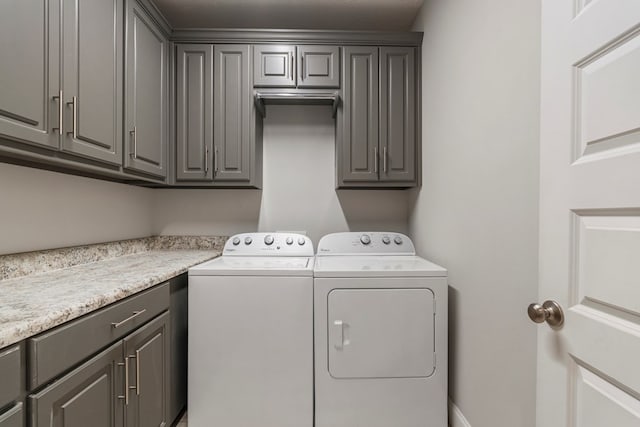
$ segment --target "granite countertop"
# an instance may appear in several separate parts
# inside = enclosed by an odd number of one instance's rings
[[[173,244],[159,244],[155,241],[146,243],[134,253],[119,253],[114,256],[95,257],[95,245],[74,251],[72,266],[43,271],[40,265],[34,273],[0,280],[0,348],[10,345],[151,287],[187,271],[190,267],[216,257],[220,255],[224,238],[216,238],[216,242],[205,249],[188,247]],[[45,257],[40,253],[30,253],[25,255],[46,264],[48,257],[54,257],[60,266],[60,252],[48,250]],[[15,254],[0,259],[6,267],[10,256],[15,267]],[[82,258],[86,255],[90,261],[82,264]]]

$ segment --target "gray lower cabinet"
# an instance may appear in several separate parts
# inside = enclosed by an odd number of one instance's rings
[[[123,344],[118,342],[94,357],[60,379],[36,394],[29,396],[30,410],[30,426],[35,427],[122,427],[124,404],[118,396],[123,394],[122,378],[125,368],[122,364]]]
[[[175,420],[186,407],[187,401],[186,399],[187,395],[188,356],[187,352],[188,344],[188,277],[186,273],[170,280],[170,356],[169,383],[170,383],[168,400],[169,420]]]
[[[166,178],[166,162],[168,143],[168,116],[167,112],[168,102],[168,38],[151,14],[136,0],[127,0],[126,12],[125,95],[125,106],[124,165],[126,169],[144,173],[162,178]]]
[[[338,187],[409,187],[417,185],[417,171],[418,157],[416,128],[416,78],[415,47],[343,47],[343,104],[339,111],[337,123],[337,147]]]
[[[169,312],[165,313],[141,328],[124,339],[125,368],[128,364],[128,380],[125,384],[129,395],[128,405],[125,401],[125,426],[130,427],[156,427],[169,425],[167,405],[168,383],[169,376],[168,372],[169,366],[168,360],[169,352]]]
[[[23,352],[20,345],[14,345],[10,347],[0,350],[0,427],[23,427],[24,413],[22,399],[24,392],[24,385],[26,374],[23,361]]]
[[[122,124],[122,47],[123,0],[84,0],[80,2],[73,0],[8,0],[0,2],[0,56],[2,60],[2,83],[0,87],[0,136],[17,141],[64,151],[87,158],[121,166]]]
[[[213,80],[213,61],[214,53],[213,45],[201,44],[179,44],[176,49],[176,129],[177,133],[176,146],[176,181],[192,181],[209,182],[213,181]]]

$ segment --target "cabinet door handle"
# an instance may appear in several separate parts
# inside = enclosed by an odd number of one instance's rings
[[[388,165],[387,156],[388,158],[387,151],[387,146],[383,147],[383,170],[385,174],[387,173],[388,169]]]
[[[217,146],[214,150],[214,174],[217,174],[218,172],[218,159],[219,155]]]
[[[291,80],[295,82],[294,73],[294,54],[292,53],[290,53],[290,62],[291,76]]]
[[[58,132],[61,136],[63,133],[63,123],[64,109],[63,92],[64,91],[60,90],[58,95],[53,97],[54,100],[58,100],[58,127],[51,128],[54,130],[58,130]]]
[[[138,316],[141,315],[146,312],[146,308],[138,311],[134,311],[132,315],[123,320],[119,322],[112,322],[111,325],[113,329],[116,329],[126,323],[132,320]]]
[[[118,399],[122,399],[125,401],[125,405],[129,405],[129,386],[130,388],[129,381],[129,358],[125,357],[124,363],[118,363],[118,366],[124,366],[125,373],[124,375],[125,377],[124,394],[120,396],[118,396]]]
[[[77,139],[77,97],[73,95],[72,100],[73,101],[67,102],[67,105],[72,105],[72,130],[71,132],[67,132],[67,134],[72,134],[73,139]]]
[[[130,135],[132,136],[133,142],[133,152],[129,154],[132,158],[137,159],[137,126],[134,126],[134,128],[131,132],[130,130]]]
[[[207,147],[205,147],[205,166],[204,171],[205,175],[207,175],[209,170],[209,148]]]
[[[132,390],[136,390],[136,394],[139,395],[139,360],[138,356],[139,352],[137,350],[135,355],[130,355],[126,358],[127,360],[126,362],[128,366],[128,360],[129,360],[132,359],[136,359],[136,371],[135,375],[136,379],[136,384],[134,385],[127,384],[127,397],[128,399],[129,391]]]
[[[304,58],[304,54],[301,54],[300,57],[301,67],[301,71],[300,80],[304,80],[305,79],[305,75]]]
[[[379,157],[378,148],[376,147],[374,147],[374,173],[378,174],[378,169]]]

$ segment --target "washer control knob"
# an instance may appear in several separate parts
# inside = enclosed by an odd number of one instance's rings
[[[403,241],[402,237],[398,236],[397,235],[394,239],[394,241],[397,245],[401,245],[403,242]]]
[[[390,244],[391,241],[389,237],[387,236],[383,236],[382,238],[382,242],[386,245]]]
[[[245,245],[250,245],[252,242],[252,238],[248,236],[246,237],[245,237],[244,241]]]
[[[286,244],[288,245],[292,245],[294,241],[292,237],[287,237],[286,240]]]
[[[369,245],[371,242],[370,236],[365,234],[363,234],[360,238],[361,243],[365,245]]]
[[[241,241],[239,237],[234,237],[232,241],[233,245],[235,245],[235,246],[239,245]]]
[[[269,235],[266,235],[264,239],[264,243],[269,246],[273,244],[274,240],[273,236]]]
[[[298,238],[298,244],[301,246],[305,245],[306,241],[303,237],[299,237],[301,238]]]

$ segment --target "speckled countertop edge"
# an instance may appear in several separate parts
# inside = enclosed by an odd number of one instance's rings
[[[147,245],[145,250],[64,268],[51,270],[0,281],[0,348],[8,346],[149,288],[181,274],[193,266],[219,256],[226,237],[219,237],[204,245],[208,249],[187,249],[191,247],[202,247],[193,243],[193,238],[174,237],[155,240]]]

